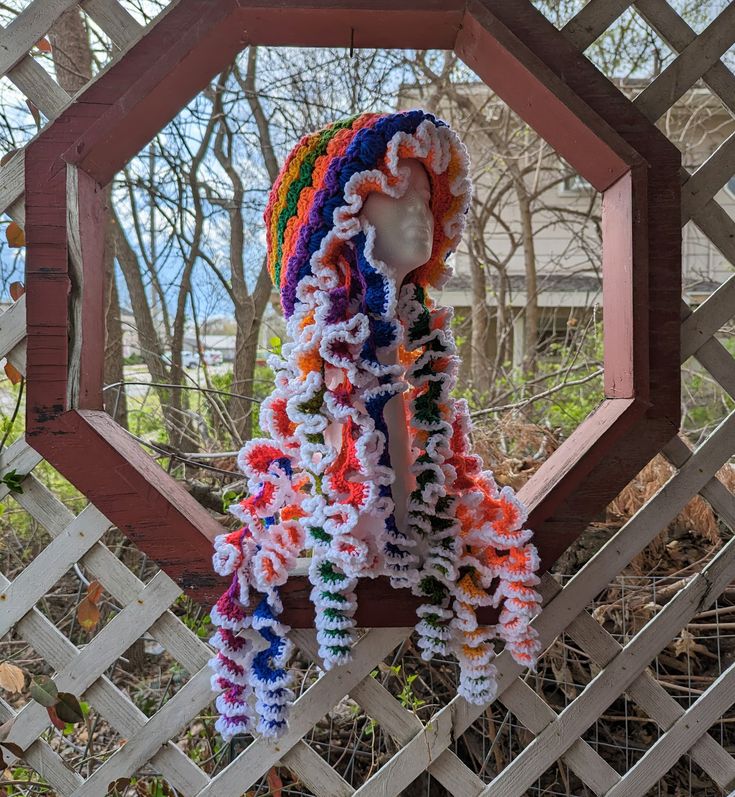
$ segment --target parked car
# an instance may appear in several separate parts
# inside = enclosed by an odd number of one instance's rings
[[[215,350],[208,349],[204,351],[201,355],[197,352],[184,352],[182,356],[182,363],[185,368],[197,367],[202,362],[209,366],[217,365],[221,363],[223,359],[221,353]]]
[[[216,365],[220,364],[223,360],[222,354],[218,351],[209,349],[203,352],[202,358],[207,365]]]

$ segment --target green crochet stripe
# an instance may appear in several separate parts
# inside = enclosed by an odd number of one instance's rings
[[[481,685],[485,683],[490,680],[490,676],[478,676],[476,677],[466,677],[466,681],[473,683],[477,685]]]
[[[286,227],[289,219],[298,212],[298,201],[301,191],[311,185],[314,167],[317,158],[326,153],[329,142],[340,130],[350,127],[359,116],[355,115],[339,121],[321,132],[314,142],[312,151],[308,153],[301,165],[297,177],[288,188],[284,207],[279,216],[277,224],[276,258],[275,263],[275,284],[279,286],[282,264],[281,258]]]
[[[410,327],[409,332],[409,339],[413,341],[423,338],[431,332],[430,319],[430,312],[424,307],[415,321]]]
[[[443,531],[452,527],[456,521],[452,518],[442,517],[438,515],[431,515],[430,520],[433,531]]]
[[[440,382],[430,382],[427,387],[426,391],[417,397],[414,401],[414,415],[417,420],[425,424],[439,424],[441,421],[441,414],[437,403],[442,391],[442,386]]]
[[[347,632],[343,629],[322,629],[322,633],[326,636],[333,638],[343,638],[348,636]]]
[[[435,505],[435,509],[436,513],[443,514],[449,514],[455,499],[449,495],[444,496],[440,496],[437,500]]]
[[[341,610],[334,608],[328,607],[323,610],[325,618],[332,620],[338,620],[347,619]]]
[[[423,595],[430,599],[433,604],[441,604],[447,596],[447,588],[435,576],[427,576],[420,580],[418,585]]]
[[[418,487],[421,488],[425,487],[428,484],[436,482],[436,472],[432,469],[428,469],[416,474],[416,482]]]
[[[435,368],[434,362],[430,358],[425,365],[420,368],[413,371],[412,374],[412,378],[416,380],[421,377],[431,375],[436,373]]]
[[[439,352],[447,352],[447,347],[439,340],[438,335],[429,340],[426,345],[426,349],[429,350]]]
[[[438,615],[434,614],[426,614],[422,619],[429,625],[433,628],[441,628],[441,621]]]
[[[408,337],[411,342],[424,337],[431,332],[430,319],[430,314],[426,306],[426,297],[424,288],[417,285],[415,288],[415,299],[423,306],[418,317],[410,327],[408,331]]]
[[[428,508],[433,512],[434,508],[429,506],[424,500],[422,494],[421,489],[417,489],[411,492],[410,497],[413,502],[420,504]],[[425,519],[430,524],[431,516],[423,512],[412,509],[410,514]],[[418,475],[417,477],[417,483],[418,481]]]
[[[347,598],[340,593],[329,591],[323,591],[319,594],[322,600],[329,600],[336,601],[342,603],[347,603]]]
[[[348,654],[351,650],[349,646],[327,646],[327,649],[334,655],[339,655]]]
[[[430,524],[432,517],[428,513],[419,511],[412,509],[409,514],[415,519],[424,520]],[[421,500],[420,499],[420,491],[415,491],[411,493],[411,498],[417,501]]]
[[[346,580],[346,576],[335,569],[333,563],[326,561],[328,562],[322,562],[318,567],[320,576],[324,581],[330,584],[336,584]]]
[[[318,541],[327,543],[331,541],[332,537],[321,527],[311,527],[309,531],[311,537]]]

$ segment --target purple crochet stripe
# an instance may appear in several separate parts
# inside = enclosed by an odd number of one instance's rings
[[[320,244],[327,232],[332,226],[332,218],[324,219],[324,207],[327,202],[344,195],[344,185],[355,172],[376,167],[377,158],[385,152],[388,142],[396,132],[414,132],[420,123],[427,119],[439,126],[444,124],[432,114],[419,110],[414,110],[393,114],[385,114],[377,118],[372,123],[356,129],[343,155],[333,159],[326,172],[323,187],[314,196],[307,223],[302,225],[293,254],[285,265],[286,270],[281,292],[281,302],[287,319],[293,312],[296,300],[296,289],[304,270],[303,266],[311,259],[311,249],[317,250],[316,241]],[[345,174],[341,175],[344,166]]]
[[[307,222],[301,226],[294,251],[286,264],[286,277],[282,289],[282,305],[287,318],[293,313],[296,300],[296,291],[299,281],[299,275],[301,264],[309,260],[311,255],[308,249],[308,241],[315,232],[321,229],[328,229],[322,217],[322,213],[324,206],[329,199],[333,198],[340,189],[338,177],[342,166],[349,162],[350,158],[344,157],[334,158],[329,165],[326,173],[323,187],[315,193]]]

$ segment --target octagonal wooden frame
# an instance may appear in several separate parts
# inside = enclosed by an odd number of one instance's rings
[[[635,107],[526,0],[278,0],[175,0],[150,29],[87,87],[26,149],[27,325],[27,441],[195,599],[210,605],[226,585],[211,570],[211,542],[222,528],[103,411],[103,189],[117,171],[246,45],[451,49],[603,195],[603,285],[605,352],[605,399],[521,490],[544,565],[548,568],[617,493],[679,429],[679,311],[681,291],[680,152]],[[415,621],[416,600],[408,592],[392,590],[385,579],[360,582],[357,621],[360,626],[411,626]],[[285,621],[298,628],[314,625],[307,580],[296,576],[282,588]]]

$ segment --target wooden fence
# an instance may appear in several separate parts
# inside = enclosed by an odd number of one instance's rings
[[[320,676],[297,698],[288,735],[276,742],[256,739],[211,776],[177,744],[183,732],[211,708],[209,646],[170,610],[182,590],[162,570],[144,583],[104,542],[111,523],[91,504],[75,515],[33,474],[42,459],[21,439],[0,453],[0,472],[21,474],[22,494],[1,486],[0,497],[14,501],[48,532],[50,542],[11,582],[0,573],[0,636],[11,631],[30,644],[52,669],[58,689],[82,697],[125,740],[96,769],[84,772],[67,764],[62,734],[51,727],[46,709],[31,700],[18,711],[0,699],[0,723],[15,718],[9,738],[23,749],[23,760],[60,795],[100,797],[112,782],[148,767],[162,775],[178,794],[194,797],[234,797],[252,789],[275,764],[286,767],[315,795],[401,795],[425,770],[456,797],[525,795],[542,774],[561,759],[592,793],[612,797],[647,794],[685,753],[725,794],[735,789],[735,759],[707,730],[735,704],[735,663],[729,664],[686,710],[657,681],[648,665],[698,612],[709,607],[735,578],[735,538],[730,536],[701,570],[686,577],[680,590],[631,638],[620,643],[587,610],[602,587],[615,578],[698,493],[708,502],[724,525],[735,531],[735,496],[715,475],[735,450],[735,415],[731,414],[693,451],[677,436],[661,450],[675,469],[670,479],[563,587],[547,573],[542,584],[545,607],[535,626],[547,645],[563,632],[594,660],[598,672],[560,713],[549,705],[505,652],[498,657],[499,701],[534,737],[499,773],[474,773],[454,752],[455,742],[484,711],[454,698],[424,722],[370,673],[408,637],[410,629],[368,629],[358,643],[352,664]],[[735,113],[735,77],[719,60],[735,40],[735,2],[697,35],[665,0],[639,0],[633,5],[679,56],[634,102],[653,123],[699,78]],[[56,118],[70,98],[28,52],[73,0],[33,0],[0,35],[0,71],[50,119]],[[347,695],[394,740],[397,751],[362,783],[349,783],[306,738],[314,725],[341,705]],[[38,607],[39,600],[74,566],[99,581],[121,610],[82,647],[75,645]],[[735,169],[735,139],[732,135],[693,175],[682,170],[682,226],[692,219],[726,258],[735,265],[735,223],[713,198]],[[693,312],[682,303],[682,359],[695,358],[730,396],[735,397],[735,361],[715,336],[735,312],[735,275]],[[110,667],[143,635],[157,641],[183,668],[182,682],[173,696],[148,716],[108,674]],[[645,754],[625,772],[617,770],[582,736],[623,692],[661,729]],[[581,52],[600,36],[630,4],[624,0],[591,0],[562,31]],[[81,8],[121,51],[134,42],[143,29],[117,0],[83,0]],[[23,374],[25,370],[25,303],[23,297],[0,317],[0,352]],[[24,224],[24,160],[22,150],[0,169],[0,210]],[[294,630],[293,640],[307,659],[316,658],[315,633]]]

